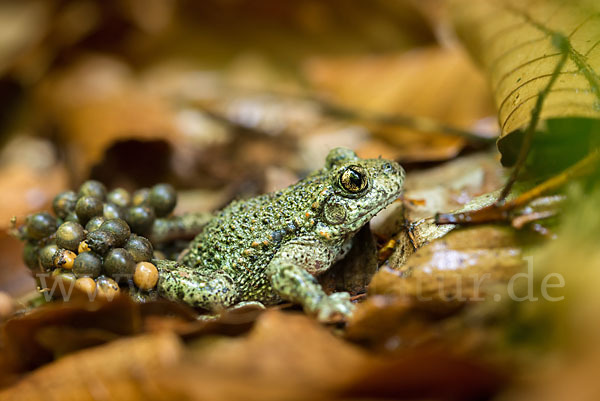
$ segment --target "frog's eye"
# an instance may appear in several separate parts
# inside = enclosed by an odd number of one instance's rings
[[[363,168],[359,166],[350,166],[343,170],[340,176],[340,186],[345,190],[351,193],[355,194],[360,192],[366,189],[368,183],[367,174]]]

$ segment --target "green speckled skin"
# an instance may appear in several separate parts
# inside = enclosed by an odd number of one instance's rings
[[[337,148],[330,151],[324,168],[313,173],[296,184],[282,190],[243,201],[235,201],[215,215],[192,242],[180,262],[156,261],[160,272],[158,290],[165,297],[212,310],[217,310],[243,301],[257,301],[268,304],[278,302],[283,299],[301,304],[307,312],[315,314],[322,320],[327,320],[338,314],[349,315],[353,308],[347,293],[325,294],[314,277],[327,269],[348,251],[354,234],[383,208],[400,196],[404,180],[404,171],[397,163],[382,159],[360,159],[349,149]],[[349,168],[360,171],[366,185],[362,191],[354,193],[344,188],[341,177]]]

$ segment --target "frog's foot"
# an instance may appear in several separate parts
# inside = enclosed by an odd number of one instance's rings
[[[221,310],[235,303],[237,296],[237,289],[234,281],[230,276],[223,272],[217,271],[208,271],[197,268],[191,268],[173,261],[161,260],[154,260],[159,272],[159,278],[157,286],[159,294],[171,300],[183,302],[194,307],[201,307],[208,310],[215,311]]]
[[[322,298],[314,307],[314,311],[317,315],[317,319],[322,322],[329,322],[340,321],[339,317],[349,318],[352,314],[356,306],[351,302],[349,293],[345,292],[337,292]]]

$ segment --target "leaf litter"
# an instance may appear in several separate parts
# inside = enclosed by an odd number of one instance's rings
[[[54,194],[90,176],[107,178],[107,184],[133,188],[140,183],[166,179],[188,193],[186,211],[215,210],[230,200],[280,188],[320,166],[327,148],[341,144],[357,149],[361,156],[386,156],[403,162],[409,172],[404,196],[363,230],[351,254],[320,279],[328,291],[348,290],[359,300],[355,316],[345,325],[322,326],[287,303],[265,310],[249,307],[228,311],[218,319],[197,321],[198,311],[164,302],[134,303],[124,297],[91,303],[76,295],[72,302],[48,304],[28,311],[17,298],[18,313],[3,322],[0,361],[2,372],[0,399],[313,399],[565,399],[593,400],[598,391],[592,368],[598,363],[595,288],[598,282],[594,242],[597,237],[593,162],[577,174],[564,173],[548,191],[550,195],[563,188],[557,204],[535,199],[548,172],[536,170],[533,161],[543,161],[551,172],[560,171],[588,153],[597,110],[597,5],[593,2],[480,2],[468,6],[451,0],[449,15],[471,55],[483,66],[485,76],[471,65],[462,49],[433,47],[433,29],[424,21],[449,24],[427,4],[375,2],[368,5],[316,4],[306,1],[272,8],[274,3],[217,5],[215,1],[189,8],[176,1],[165,7],[131,0],[108,14],[106,4],[23,7],[14,23],[35,26],[36,30],[17,30],[0,49],[6,55],[0,91],[11,81],[34,100],[35,108],[26,102],[19,118],[10,118],[9,133],[33,132],[57,148],[51,165],[58,179],[40,179],[39,171],[3,154],[0,158],[0,178],[29,174],[36,183],[18,184],[6,178],[0,184],[16,198],[1,210],[21,217],[30,212],[22,200],[35,184]],[[528,195],[519,212],[494,224],[466,227],[436,224],[436,213],[464,212],[495,204],[508,173],[498,164],[515,162],[526,127],[535,132],[525,174],[508,195],[507,203]],[[18,252],[7,237],[2,240],[2,277],[16,277]],[[499,131],[487,118],[495,113],[489,98],[495,99],[500,126],[499,154],[485,148],[490,132]],[[520,295],[531,282],[538,302],[517,302],[509,296],[511,281]],[[98,47],[108,35],[111,18],[117,21],[123,41]],[[564,296],[564,302],[551,302],[540,285],[552,278],[551,296]],[[264,23],[261,29],[250,28],[248,13]],[[350,26],[331,17],[342,10]],[[577,135],[569,147],[562,148],[565,135]],[[125,164],[133,150],[144,156]],[[3,280],[0,289],[18,293]],[[314,47],[314,37],[330,37]],[[537,122],[534,100],[541,98]],[[70,38],[47,43],[42,38]],[[542,227],[556,235],[539,235]],[[206,23],[191,23],[190,15]],[[568,40],[557,47],[556,37]],[[47,25],[34,22],[47,17]]]

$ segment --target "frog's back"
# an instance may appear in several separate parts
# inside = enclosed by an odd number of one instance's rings
[[[187,265],[199,268],[226,272],[236,278],[236,282],[242,293],[252,293],[254,289],[261,293],[268,291],[268,282],[264,270],[282,244],[291,239],[306,235],[314,224],[311,207],[320,191],[324,188],[323,174],[318,172],[292,186],[280,191],[267,194],[246,200],[234,202],[216,214],[194,241],[183,261]],[[243,298],[260,298],[259,294],[252,294]]]

